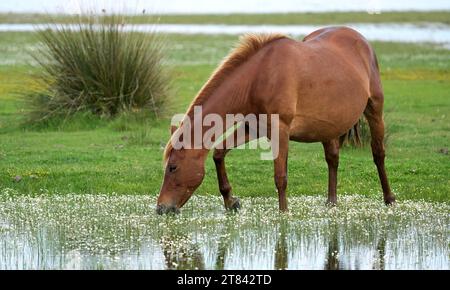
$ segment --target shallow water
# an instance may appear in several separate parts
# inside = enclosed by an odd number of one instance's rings
[[[325,208],[323,197],[289,197],[291,213],[281,215],[277,210],[277,198],[242,198],[243,208],[238,214],[224,212],[220,197],[193,197],[178,216],[157,216],[154,212],[155,197],[145,196],[89,195],[47,195],[36,197],[21,197],[5,189],[0,196],[0,269],[450,269],[449,246],[450,205],[408,201],[401,202],[395,207],[387,208],[380,201],[358,196],[342,196],[338,208]]]
[[[413,24],[377,24],[351,23],[346,26],[354,28],[365,36],[369,41],[383,41],[412,42],[416,43],[423,42],[438,43],[448,47],[450,46],[450,26],[443,24],[439,24],[433,23],[417,25]],[[163,33],[202,34],[229,34],[233,35],[247,33],[261,33],[276,32],[288,34],[294,36],[306,35],[324,26],[317,25],[239,25],[185,24],[160,24],[156,25],[148,24],[142,24],[140,25],[134,25],[128,29],[146,32],[147,31],[155,31]],[[5,31],[33,31],[40,27],[48,27],[45,25],[37,26],[30,24],[0,24],[0,32]]]

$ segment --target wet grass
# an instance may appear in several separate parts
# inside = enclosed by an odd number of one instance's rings
[[[380,200],[353,195],[342,197],[340,206],[332,208],[326,207],[320,197],[298,196],[290,199],[291,211],[287,214],[278,213],[276,198],[252,197],[242,198],[243,209],[237,214],[225,212],[220,198],[216,196],[196,196],[178,216],[157,216],[154,211],[155,196],[143,196],[109,194],[87,195],[74,194],[62,195],[51,195],[41,194],[34,197],[25,197],[12,189],[0,191],[0,269],[200,269],[449,269],[449,205],[444,203],[439,204],[420,201],[405,201],[394,207],[386,207]]]

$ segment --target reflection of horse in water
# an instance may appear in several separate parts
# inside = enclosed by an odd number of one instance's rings
[[[324,268],[326,270],[337,270],[342,269],[342,267],[339,260],[339,247],[338,234],[339,236],[338,230],[338,226],[335,225],[335,226],[331,228],[331,234],[328,243],[326,258]]]
[[[178,235],[171,235],[163,236],[160,242],[165,259],[165,262],[167,269],[205,269],[204,259],[197,245],[193,243],[189,240],[187,236],[176,234]]]
[[[339,244],[340,242],[339,237],[339,233],[340,227],[336,225],[330,228],[330,235],[328,243],[326,258],[324,266],[324,270],[331,270],[350,269],[352,265],[345,265],[345,262],[340,260],[340,249]],[[379,270],[385,270],[385,259],[384,259],[386,251],[386,236],[382,235],[378,241],[376,247],[376,253],[373,259],[372,269]],[[356,259],[355,269],[360,269],[360,260]]]
[[[288,259],[287,238],[286,234],[287,230],[287,225],[286,221],[282,221],[280,224],[278,237],[275,249],[275,259],[274,268],[278,270],[287,269],[288,267]]]
[[[374,258],[374,262],[372,268],[372,269],[377,270],[383,270],[385,269],[385,265],[386,245],[386,236],[385,234],[381,236],[377,244],[376,253],[375,257]]]
[[[228,251],[228,248],[231,240],[224,235],[222,235],[219,239],[217,255],[215,265],[215,269],[217,270],[221,270],[225,269],[226,255]]]
[[[198,269],[200,270],[205,269],[204,257],[200,251],[199,246],[191,241],[187,236],[179,233],[171,233],[160,238],[160,243],[165,260],[166,269]],[[225,268],[226,257],[230,244],[230,238],[226,235],[221,235],[219,239],[217,254],[214,267],[218,270],[221,270]],[[226,232],[230,230],[228,227],[223,230]]]
[[[287,238],[286,234],[287,230],[287,224],[284,220],[280,224],[278,231],[277,239],[274,251],[275,255],[274,268],[275,269],[279,270],[288,268],[288,261]],[[226,258],[228,254],[231,241],[228,235],[223,235],[219,238],[217,255],[215,265],[215,270],[221,270],[225,269]],[[228,232],[232,224],[226,223],[225,231]],[[269,253],[272,251],[268,251]]]
[[[206,269],[204,257],[200,250],[198,245],[194,243],[185,235],[178,233],[174,233],[163,236],[160,241],[165,260],[166,269]],[[328,270],[334,270],[349,269],[354,267],[358,270],[361,261],[357,258],[354,265],[348,261],[342,252],[341,243],[345,242],[345,238],[339,234],[347,229],[334,225],[329,228],[328,242],[325,248],[325,260],[323,265],[323,269]],[[283,220],[279,223],[278,228],[274,233],[277,238],[276,239],[274,250],[274,260],[273,269],[281,270],[289,268],[289,251],[288,247],[289,231],[289,223]],[[214,264],[209,266],[217,270],[222,270],[226,268],[227,257],[229,257],[233,241],[229,235],[220,235],[218,239],[218,246]],[[377,242],[375,256],[374,255],[371,269],[385,269],[386,240],[386,236],[382,235]],[[233,224],[227,223],[222,232],[228,233],[232,230]],[[356,249],[352,247],[348,251],[355,251]],[[291,263],[291,267],[296,268],[296,265]],[[272,251],[268,251],[265,253],[272,253]],[[269,261],[271,257],[266,257]]]

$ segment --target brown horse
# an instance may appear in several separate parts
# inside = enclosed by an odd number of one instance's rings
[[[328,194],[328,203],[335,204],[337,200],[336,193],[338,160],[339,156],[339,138],[355,125],[363,113],[369,123],[373,158],[377,168],[386,205],[395,202],[395,198],[390,189],[385,169],[384,124],[382,115],[384,99],[377,60],[373,50],[365,38],[354,30],[344,27],[332,27],[318,30],[307,36],[300,42],[281,34],[259,35],[247,35],[222,63],[201,90],[190,106],[185,117],[195,123],[193,106],[202,106],[203,114],[215,113],[224,118],[226,114],[279,114],[279,154],[274,160],[274,177],[279,199],[279,210],[287,211],[286,189],[287,185],[287,165],[289,140],[301,142],[322,142],[329,173]],[[170,140],[164,154],[166,166],[164,179],[157,203],[157,213],[177,212],[185,203],[204,179],[204,164],[208,154],[208,148],[190,149],[174,149]],[[217,171],[219,187],[227,210],[240,207],[238,198],[233,197],[225,169],[224,157],[231,148],[215,149],[213,156]],[[236,147],[251,140],[251,134],[246,130],[244,139],[237,140]],[[172,128],[172,140],[174,130],[181,130],[183,124],[177,129]],[[269,119],[267,126],[272,126]]]

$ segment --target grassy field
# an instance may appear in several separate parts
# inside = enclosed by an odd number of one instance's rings
[[[285,13],[263,14],[213,14],[205,15],[201,14],[195,15],[137,15],[132,18],[132,22],[141,24],[146,23],[153,23],[157,22],[161,23],[184,24],[246,24],[250,25],[273,24],[278,24],[282,25],[291,24],[320,24],[369,23],[400,23],[404,22],[413,23],[436,22],[450,24],[450,11],[440,11],[418,12],[412,11],[410,12],[384,12],[380,14],[369,14],[365,12],[349,12],[327,13]],[[48,17],[41,14],[14,14],[2,13],[0,16],[0,23],[42,23],[48,21]],[[68,23],[78,19],[76,16],[57,15],[53,15],[53,20],[60,23]]]
[[[20,94],[29,89],[32,83],[31,73],[38,71],[27,51],[36,48],[33,33],[0,33],[0,188],[12,188],[23,194],[61,194],[72,193],[87,194],[108,193],[157,195],[163,177],[162,150],[169,136],[169,123],[167,117],[176,112],[184,112],[187,106],[213,70],[237,39],[238,36],[168,35],[167,65],[171,67],[175,86],[174,100],[165,117],[155,120],[145,119],[145,113],[137,113],[123,116],[114,120],[107,120],[88,115],[80,115],[59,125],[51,124],[47,127],[23,125],[26,100]],[[450,202],[450,165],[448,151],[450,136],[450,51],[430,45],[421,45],[374,42],[380,63],[386,98],[385,110],[389,133],[387,152],[387,168],[393,190],[400,201],[408,199]],[[290,143],[288,195],[321,195],[325,201],[327,185],[327,169],[321,144],[308,144]],[[275,196],[272,162],[259,160],[259,152],[252,150],[237,150],[228,154],[227,167],[234,193],[238,196]],[[381,198],[381,190],[369,148],[355,149],[345,148],[341,153],[339,175],[338,194],[358,194]],[[202,185],[198,190],[198,194],[219,194],[212,157],[207,160],[207,175]],[[449,17],[435,18],[447,23]]]

